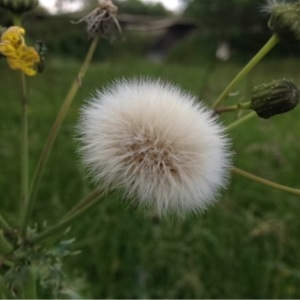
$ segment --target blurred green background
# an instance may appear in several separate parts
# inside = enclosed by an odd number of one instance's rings
[[[66,258],[65,271],[72,287],[80,291],[82,297],[103,298],[300,298],[300,198],[258,184],[233,175],[229,190],[223,192],[219,202],[204,213],[184,220],[159,220],[135,210],[120,195],[106,199],[86,217],[74,226],[65,238],[76,237],[74,250],[81,249],[81,255]],[[170,28],[175,24],[192,24],[193,30],[169,46],[164,38],[166,30],[139,31],[129,28],[124,20],[124,39],[116,31],[114,40],[101,40],[93,62],[69,112],[49,160],[39,193],[33,222],[55,224],[61,216],[94,187],[79,160],[74,127],[77,121],[80,107],[94,90],[117,78],[144,75],[171,81],[194,93],[209,105],[213,102],[230,80],[271,35],[267,27],[267,16],[258,12],[259,1],[190,1],[181,16],[174,16],[159,6],[143,5],[136,0],[120,3],[120,14],[126,14],[153,17],[150,21],[163,19]],[[38,39],[45,40],[48,50],[45,73],[28,79],[28,89],[30,101],[30,171],[32,175],[40,152],[58,110],[88,48],[89,42],[83,24],[74,25],[69,22],[83,15],[79,13],[51,15],[39,7],[25,17],[24,23],[32,43]],[[235,165],[271,180],[299,188],[300,112],[298,108],[288,114],[275,117],[269,120],[253,119],[231,132]],[[15,222],[14,215],[19,206],[20,134],[19,75],[8,69],[5,59],[0,59],[1,89],[0,114],[0,173],[1,209],[11,222]],[[248,100],[255,85],[281,78],[290,78],[300,84],[298,46],[281,44],[261,63],[256,67],[238,87],[238,95],[230,97],[228,104]],[[229,45],[230,55],[225,61],[215,58],[218,45],[224,42]],[[1,11],[1,23],[8,26],[11,21],[8,12]],[[236,112],[221,118],[225,125],[237,118]],[[133,10],[137,2],[143,10]]]

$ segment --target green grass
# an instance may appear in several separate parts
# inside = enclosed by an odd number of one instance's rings
[[[83,295],[99,298],[300,298],[300,284],[300,198],[258,184],[233,175],[230,188],[224,192],[218,203],[203,214],[191,217],[187,221],[168,220],[158,220],[135,210],[120,197],[107,199],[91,213],[73,228],[68,237],[77,236],[76,249],[82,249],[80,256],[66,259],[66,271],[71,279],[80,276],[86,281]],[[116,77],[146,75],[162,78],[177,83],[211,104],[241,66],[237,64],[207,64],[190,66],[166,64],[158,65],[147,62],[130,60],[126,62],[100,63],[92,65],[68,115],[54,148],[44,175],[33,218],[40,223],[46,219],[49,224],[56,223],[64,213],[93,187],[89,181],[76,153],[74,126],[77,120],[79,107],[95,88],[99,88]],[[232,132],[233,148],[236,154],[234,160],[236,165],[266,178],[299,188],[300,112],[299,108],[293,112],[267,120],[253,119]],[[4,61],[0,61],[1,76],[0,127],[0,191],[2,212],[12,222],[16,222],[14,215],[19,208],[20,185],[19,170],[20,120],[18,75],[12,72],[3,71],[7,68]],[[77,62],[52,59],[44,74],[28,80],[30,101],[30,169],[32,173],[46,136],[69,86],[79,67]],[[267,61],[257,67],[239,87],[239,94],[229,101],[248,100],[253,85],[281,78],[292,78],[300,84],[299,64],[296,60],[277,61]],[[224,123],[229,123],[236,115],[224,118]]]

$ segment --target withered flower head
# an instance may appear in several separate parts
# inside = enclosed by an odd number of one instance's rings
[[[259,117],[267,119],[274,115],[284,113],[289,111],[295,108],[299,102],[300,92],[298,87],[291,80],[283,79],[281,80],[277,80],[270,83],[260,85],[256,86],[252,94],[251,103],[252,109],[257,113]]]
[[[40,62],[40,57],[36,50],[32,47],[26,45],[24,36],[25,34],[25,29],[21,27],[17,26],[8,27],[0,37],[0,54],[6,58],[10,68],[14,70],[20,70],[30,77],[36,75],[36,71],[35,68],[36,64]]]
[[[117,6],[113,4],[111,0],[98,0],[99,4],[97,8],[79,20],[72,23],[78,24],[84,21],[87,23],[87,31],[90,37],[94,37],[98,36],[108,38],[111,31],[115,25],[118,29],[121,34],[121,28],[118,21],[116,17],[117,16],[118,8]]]

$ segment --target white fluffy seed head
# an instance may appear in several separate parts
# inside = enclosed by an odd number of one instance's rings
[[[194,97],[173,85],[148,79],[134,79],[115,82],[102,91],[98,91],[86,105],[82,108],[80,121],[78,127],[81,143],[81,152],[84,161],[96,181],[105,186],[121,187],[125,189],[127,195],[143,206],[151,207],[154,212],[160,215],[172,212],[182,216],[187,213],[204,209],[213,202],[220,188],[225,187],[228,181],[228,171],[230,163],[229,140],[224,133],[224,129],[217,121],[212,112],[206,108]]]

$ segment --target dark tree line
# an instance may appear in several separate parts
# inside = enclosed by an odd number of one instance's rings
[[[253,33],[257,33],[259,34],[267,30],[267,24],[268,16],[260,11],[265,2],[266,1],[240,0],[181,0],[187,4],[185,12],[186,15],[196,20],[199,25],[204,31],[207,30],[219,37],[228,38],[234,35],[247,35]]]

